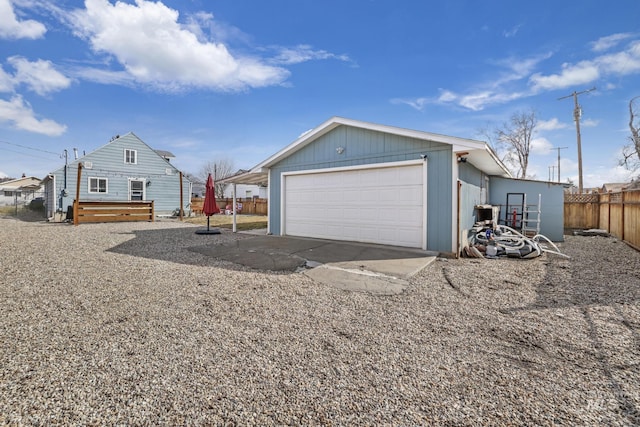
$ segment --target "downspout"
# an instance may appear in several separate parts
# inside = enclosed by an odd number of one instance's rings
[[[271,170],[270,168],[267,174],[267,234],[271,236],[271,205],[270,201],[271,197]]]
[[[460,255],[461,249],[460,245],[461,219],[460,215],[461,213],[460,203],[461,201],[461,190],[462,184],[460,180],[457,180],[457,237],[456,246],[457,250],[456,251],[455,258],[458,259]]]

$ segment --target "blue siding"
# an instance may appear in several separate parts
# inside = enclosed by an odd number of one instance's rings
[[[460,229],[461,231],[470,229],[476,222],[476,215],[474,207],[480,203],[480,199],[481,191],[480,187],[460,181],[460,205],[459,209],[460,215]]]
[[[454,219],[451,216],[452,196],[452,150],[450,145],[341,125],[285,158],[270,169],[270,185],[269,192],[271,233],[280,234],[281,204],[281,176],[283,172],[341,167],[401,161],[420,159],[420,155],[426,154],[428,158],[427,169],[427,249],[432,250],[450,252],[452,249],[451,232]],[[341,155],[336,152],[337,146],[345,149]]]
[[[68,206],[72,204],[76,196],[76,186],[78,171],[78,163],[91,163],[91,168],[83,167],[81,172],[80,187],[80,200],[125,201],[129,199],[129,179],[139,179],[145,181],[145,201],[153,200],[156,213],[169,213],[180,207],[180,172],[166,160],[160,156],[134,134],[129,133],[82,157],[67,164],[66,181],[67,196],[62,198],[62,211],[66,212]],[[90,177],[107,179],[108,193],[88,193],[88,185]],[[56,191],[59,207],[60,197],[65,186],[65,168],[63,167],[52,173],[56,176]],[[183,177],[183,196],[184,208],[187,209],[190,201],[190,181]],[[124,160],[125,149],[137,150],[137,164],[126,164]]]
[[[527,198],[527,205],[537,204],[538,200],[538,195],[541,194],[541,224],[540,233],[544,235],[553,241],[563,241],[564,223],[564,187],[562,184],[534,181],[511,179],[496,177],[491,177],[490,203],[494,205],[505,205],[506,201],[507,193],[525,193]],[[504,218],[504,206],[501,212],[501,218]]]
[[[459,210],[460,212],[460,230],[470,229],[476,223],[476,217],[475,206],[487,203],[486,197],[487,191],[486,187],[487,183],[485,179],[487,175],[482,172],[469,163],[459,163],[458,173],[461,184],[460,195],[461,193]]]

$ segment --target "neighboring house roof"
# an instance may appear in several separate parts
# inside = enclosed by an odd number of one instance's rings
[[[171,158],[175,158],[175,155],[168,151],[162,150],[154,150],[156,153],[165,159],[168,160]]]
[[[624,187],[624,190],[636,190],[640,188],[640,180],[636,179],[637,180],[633,180]]]
[[[42,180],[36,177],[31,176],[29,177],[25,177],[0,183],[0,189],[10,191],[10,190],[25,189],[35,189],[39,188],[42,184]]]
[[[619,192],[623,190],[627,187],[631,185],[631,183],[604,183],[601,189],[602,192]]]
[[[287,157],[340,126],[348,126],[413,138],[422,140],[452,145],[452,151],[460,156],[465,157],[467,162],[489,175],[508,177],[512,177],[510,172],[487,143],[480,141],[449,136],[366,122],[338,117],[332,117],[321,125],[305,133],[289,145],[254,167],[251,171],[225,178],[222,182],[231,182],[247,184],[258,184],[267,182],[268,169]]]

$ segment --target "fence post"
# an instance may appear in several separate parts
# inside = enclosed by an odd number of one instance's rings
[[[608,212],[608,217],[607,232],[610,232],[611,226],[611,191],[609,191],[607,200]]]
[[[625,190],[621,191],[621,240],[625,241],[625,192],[626,194]]]

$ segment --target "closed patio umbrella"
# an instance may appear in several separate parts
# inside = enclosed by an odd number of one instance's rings
[[[220,212],[220,210],[217,206],[216,202],[214,181],[211,174],[209,173],[205,188],[205,198],[203,208],[203,212],[207,217],[207,230],[197,230],[195,234],[220,234],[220,230],[218,228],[210,229],[210,216]]]

